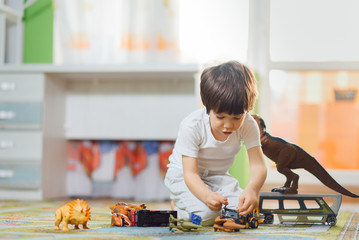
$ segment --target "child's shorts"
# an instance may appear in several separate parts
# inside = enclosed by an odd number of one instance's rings
[[[182,172],[178,169],[169,169],[166,174],[165,183],[170,192],[170,196],[175,205],[175,210],[177,210],[178,218],[188,219],[191,213],[199,215],[202,219],[202,225],[205,226],[213,225],[216,217],[220,215],[220,211],[213,211],[203,202],[196,197],[188,188],[184,181]],[[233,177],[227,173],[222,175],[211,175],[202,174],[201,178],[210,190],[217,192],[228,199],[228,208],[236,209],[239,201],[239,197],[243,190],[238,186],[238,181]]]

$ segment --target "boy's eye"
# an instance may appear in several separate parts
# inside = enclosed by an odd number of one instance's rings
[[[242,120],[245,116],[245,114],[242,115],[233,117],[234,120]]]
[[[219,119],[224,119],[224,117],[222,116],[217,116],[219,115],[215,116]]]

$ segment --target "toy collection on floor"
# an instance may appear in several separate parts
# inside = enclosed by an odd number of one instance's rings
[[[273,224],[273,214],[277,214],[280,223],[294,222],[299,223],[323,223],[332,226],[336,224],[336,219],[341,203],[341,195],[328,194],[324,195],[286,194],[274,192],[269,193],[261,192],[260,195],[259,206],[250,213],[245,216],[240,216],[236,210],[228,209],[225,205],[222,209],[221,215],[216,218],[213,227],[214,231],[237,232],[241,229],[258,228],[259,224]],[[167,210],[148,210],[145,204],[135,205],[128,204],[120,202],[110,207],[111,211],[111,226],[116,227],[169,227],[170,231],[178,230],[186,232],[191,231],[197,231],[201,229],[201,217],[191,212],[190,219],[177,219],[177,211]],[[83,229],[89,229],[87,223],[91,218],[90,209],[85,201],[78,199],[65,205],[58,209],[55,214],[55,230],[60,230],[59,224],[62,223],[62,231],[69,231],[68,224],[73,224],[75,230],[80,229],[79,224],[83,225]],[[285,200],[298,201],[300,208],[286,208],[284,202]],[[264,202],[268,200],[273,201],[278,201],[278,208],[266,208]],[[324,197],[334,197],[335,201],[331,207],[325,202]],[[306,201],[316,202],[318,205],[311,208],[306,205]],[[286,219],[286,216],[294,216],[297,218]],[[320,218],[314,220],[308,216]]]
[[[340,194],[298,194],[298,186],[299,176],[292,171],[292,169],[302,168],[311,173],[320,180],[323,184],[339,193],[355,198],[359,198],[359,195],[352,193],[336,182],[324,168],[310,155],[297,145],[289,143],[281,138],[271,136],[266,130],[266,126],[264,120],[257,115],[252,115],[259,127],[263,153],[269,158],[276,163],[278,172],[284,174],[287,179],[283,187],[274,188],[271,193],[260,193],[259,206],[253,210],[253,212],[245,216],[240,216],[236,210],[228,209],[225,205],[222,209],[221,215],[216,218],[213,227],[215,231],[222,231],[231,232],[246,228],[257,228],[259,224],[273,224],[273,214],[277,214],[280,223],[323,223],[332,226],[336,224],[336,218],[338,214],[342,198]],[[126,227],[136,226],[139,227],[162,226],[169,226],[170,232],[175,228],[182,231],[196,231],[201,228],[201,218],[192,213],[190,219],[177,219],[177,211],[165,210],[147,210],[145,204],[136,205],[132,205],[121,202],[111,207],[111,226]],[[77,199],[73,202],[65,205],[58,209],[55,214],[55,230],[60,230],[59,226],[61,222],[63,231],[69,231],[68,224],[75,224],[75,229],[79,229],[79,224],[83,225],[83,229],[88,229],[87,223],[91,218],[90,209],[85,201]],[[278,207],[267,208],[263,203],[269,200],[278,202]],[[285,206],[284,202],[288,200],[298,203],[298,207]],[[334,198],[334,204],[330,207],[325,201],[324,197],[330,197]],[[317,203],[313,208],[306,202]]]

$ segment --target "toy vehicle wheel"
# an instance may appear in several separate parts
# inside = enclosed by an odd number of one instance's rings
[[[335,225],[337,221],[336,216],[332,215],[329,215],[327,218],[326,223],[327,221],[328,225],[333,226]]]
[[[271,214],[267,214],[266,216],[265,214],[264,223],[267,224],[273,224],[274,220],[274,216]]]
[[[257,220],[253,219],[250,224],[251,224],[251,228],[258,228],[259,223],[258,222]]]

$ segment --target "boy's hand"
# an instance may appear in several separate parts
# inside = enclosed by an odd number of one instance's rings
[[[240,196],[238,206],[236,210],[238,211],[239,215],[245,216],[246,215],[250,213],[258,206],[259,202],[259,197],[254,190],[250,189],[251,188],[246,188]]]
[[[228,200],[220,194],[216,192],[211,192],[207,197],[205,202],[208,207],[213,211],[217,211],[221,210],[222,206],[222,204],[227,205],[228,205]]]

